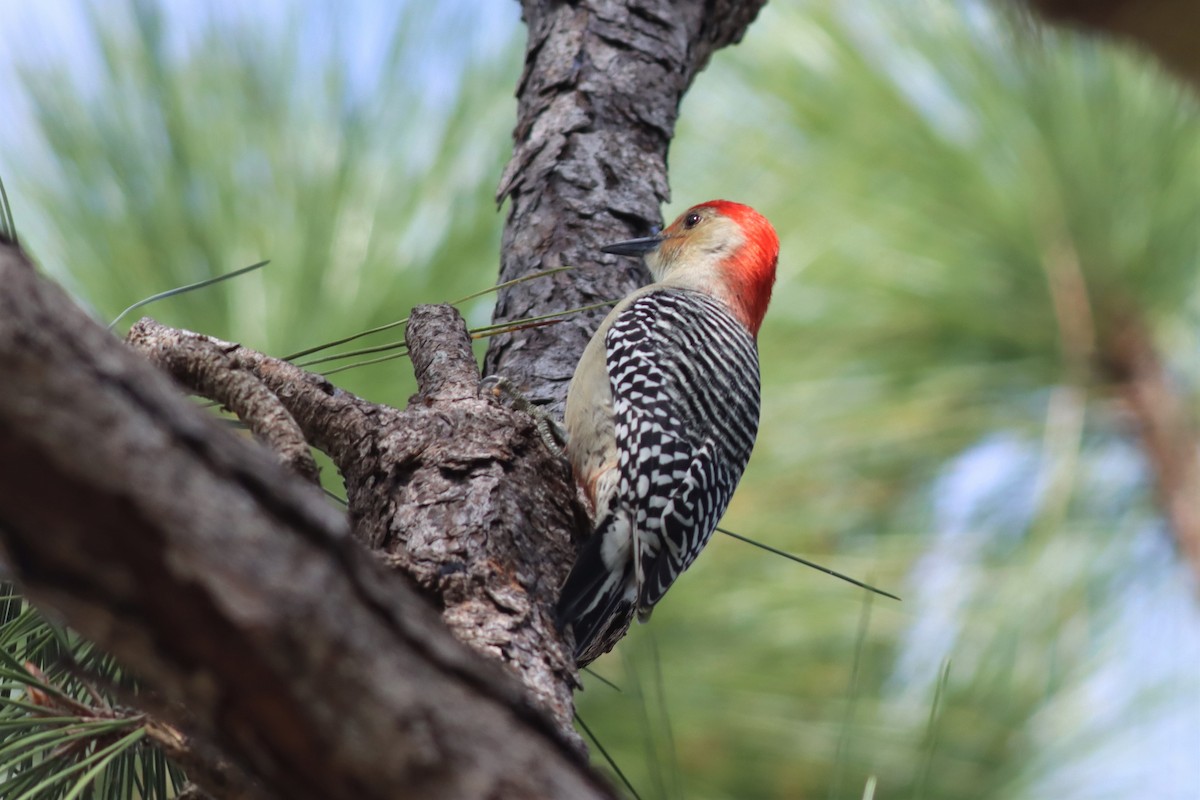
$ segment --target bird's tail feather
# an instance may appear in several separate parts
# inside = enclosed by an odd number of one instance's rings
[[[628,628],[633,616],[635,595],[630,586],[631,575],[613,572],[604,561],[601,554],[602,538],[597,532],[585,543],[562,589],[556,609],[556,623],[562,631],[571,626],[575,640],[575,657],[578,666],[582,667],[612,648]]]

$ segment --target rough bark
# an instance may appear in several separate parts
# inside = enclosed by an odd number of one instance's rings
[[[443,308],[416,312],[408,337],[422,389],[403,413],[344,394],[323,379],[229,343],[142,322],[131,341],[185,383],[240,411],[277,452],[274,456],[223,429],[152,368],[99,329],[11,248],[0,250],[0,465],[0,540],[25,589],[136,670],[163,698],[162,720],[201,737],[185,750],[212,795],[305,798],[463,798],[610,797],[612,791],[586,768],[569,730],[573,673],[546,613],[570,559],[576,520],[565,468],[542,449],[530,421],[481,396],[460,320]],[[568,263],[578,270],[502,291],[494,318],[501,322],[620,297],[648,277],[634,261],[598,255],[600,245],[649,231],[668,195],[667,152],[682,95],[716,49],[739,39],[765,0],[523,1],[529,34],[513,156],[497,195],[510,201],[501,261],[501,280]],[[601,311],[558,326],[496,337],[486,364],[557,412],[575,363]],[[1146,40],[1170,63],[1194,76],[1194,50],[1178,54],[1188,3],[1160,0],[1147,6],[1179,9],[1174,21],[1127,3],[1038,3],[1053,13]],[[1182,467],[1163,492],[1195,498],[1196,469],[1177,459],[1177,426],[1157,398],[1163,370],[1134,346],[1120,366],[1151,457]],[[313,468],[296,433],[332,455],[346,479],[351,525],[311,486],[289,474],[278,461],[311,478]],[[353,539],[381,553],[388,571]]]
[[[577,268],[545,280],[519,284],[499,294],[494,319],[500,322],[619,298],[648,281],[648,274],[636,260],[600,254],[600,246],[644,234],[661,222],[660,205],[668,199],[667,154],[683,94],[715,50],[739,40],[766,0],[587,0],[570,4],[552,0],[522,0],[529,32],[524,71],[518,87],[518,119],[514,135],[514,153],[501,181],[497,199],[511,201],[502,243],[501,281],[568,264]],[[493,338],[484,371],[505,375],[534,402],[544,402],[552,413],[560,414],[566,388],[582,350],[605,312],[597,310],[563,325]]]
[[[283,405],[288,421],[329,455],[344,476],[353,534],[387,564],[409,577],[438,609],[457,638],[512,669],[540,705],[554,716],[562,737],[572,740],[574,670],[549,612],[572,559],[571,531],[577,530],[567,467],[543,447],[529,418],[507,410],[479,392],[479,376],[462,319],[449,305],[414,308],[408,327],[407,343],[421,390],[405,412],[371,403],[337,389],[322,378],[235,344],[141,320],[129,331],[130,344],[196,391],[214,361],[241,380],[256,380]]]
[[[231,433],[180,394],[166,377],[94,324],[10,246],[0,252],[0,369],[7,381],[0,398],[0,527],[7,558],[32,598],[60,611],[69,622],[134,668],[165,701],[187,709],[186,718],[165,720],[196,731],[277,796],[296,798],[473,797],[611,797],[548,715],[532,706],[519,682],[454,639],[428,601],[353,542],[346,520],[315,488],[291,476],[263,449]],[[301,427],[330,437],[331,417],[371,416],[372,407],[315,379],[289,383],[296,396],[326,397],[306,414],[289,409]],[[277,363],[255,373],[267,384]],[[401,437],[395,419],[383,436]],[[378,474],[381,493],[394,475]]]
[[[233,344],[141,321],[129,343],[186,385],[242,413],[273,454],[226,430],[149,365],[95,326],[11,247],[0,246],[0,453],[0,542],[24,589],[135,670],[162,701],[162,721],[195,736],[187,752],[201,760],[210,744],[216,757],[194,767],[212,796],[255,795],[255,786],[214,785],[243,773],[271,797],[608,797],[611,789],[588,770],[571,725],[574,671],[548,613],[571,560],[581,520],[565,466],[542,447],[531,420],[482,395],[461,320],[445,307],[415,311],[407,338],[422,390],[403,412],[362,401],[316,376]],[[502,280],[565,263],[582,269],[501,293],[495,319],[508,320],[619,297],[646,280],[642,267],[628,260],[595,260],[602,243],[647,232],[667,196],[666,155],[682,94],[715,49],[739,39],[765,0],[595,0],[575,4],[530,0],[523,6],[530,31],[514,153],[498,195],[511,201],[502,257]],[[598,312],[560,325],[498,337],[487,363],[557,411],[580,352],[600,316]],[[346,479],[349,519],[279,464],[311,480],[314,470],[303,441],[328,452]]]
[[[283,464],[300,476],[314,483],[318,481],[319,471],[303,433],[278,397],[252,372],[253,362],[244,363],[239,357],[240,347],[201,336],[188,337],[181,335],[155,341],[144,335],[150,326],[144,325],[134,327],[130,342],[136,346],[141,345],[144,353],[157,365],[200,396],[216,401],[237,415]]]

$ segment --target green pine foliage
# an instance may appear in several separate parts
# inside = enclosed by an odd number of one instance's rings
[[[1044,30],[1020,15],[968,0],[771,2],[739,47],[719,53],[686,100],[672,157],[675,210],[717,195],[753,204],[775,222],[784,243],[779,284],[761,336],[764,404],[759,446],[724,525],[902,594],[903,603],[880,598],[719,535],[653,615],[594,669],[620,689],[587,677],[579,713],[644,798],[1127,798],[1188,767],[1177,743],[1139,744],[1135,734],[1176,724],[1182,699],[1198,697],[1196,615],[1153,492],[1153,476],[1099,361],[1130,319],[1148,330],[1186,408],[1200,410],[1200,224],[1200,115],[1195,98],[1147,59],[1107,43]],[[24,243],[107,322],[136,299],[269,259],[264,270],[154,305],[147,314],[281,355],[403,318],[413,304],[463,297],[492,283],[496,273],[500,221],[492,196],[509,145],[521,31],[498,43],[466,37],[480,12],[455,4],[410,4],[376,29],[387,32],[377,64],[355,69],[358,28],[340,22],[332,1],[280,19],[185,15],[170,5],[131,0],[86,5],[96,62],[87,82],[54,59],[25,60],[21,75],[45,150],[0,157]],[[178,779],[130,720],[98,719],[137,686],[78,640],[9,598],[0,635],[0,769],[26,791],[59,770],[58,797],[168,797]],[[406,367],[390,362],[337,374],[337,383],[374,399],[400,405],[412,390]],[[55,691],[80,705],[56,722],[37,702]],[[464,306],[471,323],[485,323],[488,299]],[[357,349],[396,338],[395,331],[346,345]]]
[[[1160,776],[1188,769],[1180,753],[1137,744],[1125,731],[1181,724],[1180,702],[1200,695],[1194,672],[1197,618],[1153,493],[1153,479],[1101,357],[1131,317],[1151,331],[1187,408],[1200,409],[1195,353],[1200,245],[1200,115],[1194,97],[1146,58],[1081,36],[1049,32],[980,3],[815,2],[768,5],[739,48],[720,54],[686,100],[671,162],[677,207],[718,194],[755,205],[779,226],[784,245],[779,284],[761,336],[765,407],[758,447],[725,525],[901,593],[903,604],[875,598],[864,635],[862,594],[719,537],[624,650],[628,665],[602,660],[595,669],[621,685],[662,671],[681,790],[646,795],[689,798],[860,797],[871,780],[880,798],[1138,797]],[[636,702],[597,686],[584,693],[579,710],[638,787],[660,786],[665,760],[627,732]],[[1131,609],[1172,609],[1153,629]],[[952,666],[932,714],[943,660]]]
[[[127,705],[139,690],[117,663],[77,636],[49,621],[15,593],[12,586],[0,582],[0,787],[6,800],[69,800],[80,797],[95,800],[167,800],[186,783],[179,769],[169,763],[158,749],[148,746],[143,714]]]
[[[507,154],[515,111],[511,98],[519,68],[515,39],[490,42],[485,30],[464,37],[479,15],[412,4],[391,12],[359,8],[382,17],[371,32],[347,24],[342,6],[329,1],[295,8],[279,20],[264,12],[174,11],[165,4],[128,0],[98,6],[82,2],[96,53],[93,65],[86,50],[71,60],[26,59],[17,76],[37,118],[37,171],[8,166],[33,254],[107,320],[146,295],[211,278],[268,259],[265,270],[218,287],[165,300],[148,311],[168,324],[199,330],[280,355],[404,317],[413,305],[460,297],[495,282],[501,226],[492,195]],[[374,399],[402,404],[414,388],[406,369],[350,372],[339,382]],[[370,36],[375,59],[369,78],[360,74],[362,58],[363,36]],[[474,324],[486,323],[489,307],[486,300],[464,310]],[[83,81],[79,61],[95,71]]]
[[[182,14],[167,5],[129,0],[76,6],[90,48],[26,55],[12,76],[35,120],[34,134],[0,141],[0,164],[15,211],[0,207],[0,234],[9,235],[14,216],[28,251],[107,323],[135,301],[270,259],[265,269],[154,303],[144,311],[168,324],[198,330],[282,355],[404,318],[414,304],[463,298],[496,282],[501,221],[492,196],[507,154],[515,110],[510,97],[520,67],[516,35],[461,34],[480,17],[466,9],[361,10],[385,17],[370,33],[342,26],[343,3],[296,6],[283,20],[219,8]],[[186,780],[148,740],[141,715],[126,706],[138,687],[113,661],[36,612],[5,587],[0,634],[0,795],[6,800],[174,797]],[[338,384],[379,401],[402,405],[415,388],[410,368],[389,363],[340,373]],[[487,325],[491,296],[469,299],[459,307],[474,326]],[[375,75],[352,74],[365,34],[374,36]],[[394,330],[355,343],[379,344],[402,336]],[[328,462],[323,475],[332,488],[339,484]],[[330,370],[360,359],[321,366]]]

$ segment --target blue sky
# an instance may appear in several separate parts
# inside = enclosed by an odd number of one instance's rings
[[[1040,722],[1047,759],[1053,759],[1056,732],[1120,723],[1159,686],[1182,684],[1175,703],[1140,726],[1119,730],[1068,770],[1049,763],[1036,793],[1046,797],[1148,797],[1184,800],[1200,798],[1200,616],[1197,612],[1193,582],[1177,561],[1162,530],[1146,529],[1129,542],[1127,557],[1143,559],[1151,583],[1125,587],[1112,635],[1078,696],[1060,698]],[[1035,458],[1010,441],[985,442],[949,468],[941,488],[937,545],[917,567],[907,599],[924,621],[913,628],[907,653],[897,669],[897,681],[913,686],[919,675],[934,676],[941,659],[952,652],[956,634],[953,597],[959,572],[973,567],[980,532],[996,535],[996,529],[979,523],[979,509],[995,507],[994,494],[1013,490],[1012,514],[1020,517],[1038,491]],[[68,70],[84,88],[99,56],[92,48],[84,2],[76,0],[0,0],[0,176],[28,166],[27,155],[38,150],[17,76],[17,64],[57,64]],[[415,78],[434,99],[449,91],[464,54],[500,47],[520,18],[516,0],[439,3],[441,36],[431,37]],[[297,35],[316,63],[339,40],[351,42],[346,65],[355,85],[370,93],[384,56],[380,34],[402,12],[389,3],[360,0],[346,3],[311,3],[300,21]],[[185,51],[193,33],[210,18],[275,29],[287,23],[297,4],[280,0],[259,0],[255,3],[215,0],[206,4],[164,3],[170,11],[172,47]],[[1128,470],[1131,456],[1115,454],[1112,469]],[[20,225],[22,202],[14,198]],[[91,8],[106,8],[102,0],[93,1]]]
[[[284,0],[257,0],[253,4],[228,0],[211,0],[205,3],[145,3],[151,7],[162,6],[171,49],[181,53],[191,46],[207,24],[276,31],[293,24],[312,65],[338,51],[353,85],[370,94],[386,57],[385,46],[389,33],[406,12],[406,4],[358,0],[297,3]],[[76,84],[87,89],[101,57],[90,35],[90,14],[121,26],[131,25],[123,3],[106,3],[101,0],[42,0],[32,3],[21,0],[0,0],[0,154],[0,168],[5,166],[4,154],[33,147],[27,102],[19,84],[18,65],[54,65],[68,70]],[[431,20],[419,23],[425,42],[416,57],[405,62],[418,72],[412,78],[430,98],[446,98],[456,85],[455,76],[469,58],[493,55],[509,41],[513,30],[520,22],[519,5],[515,2],[452,0],[438,3]]]

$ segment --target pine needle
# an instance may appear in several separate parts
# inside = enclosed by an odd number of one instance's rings
[[[406,357],[409,351],[405,349],[401,352],[364,361],[338,367],[318,373],[325,377],[356,368],[377,364]]]
[[[322,491],[330,498],[342,506],[348,506],[348,500],[334,492],[322,487]]]
[[[70,767],[60,771],[56,770],[40,782],[12,800],[36,800],[45,789],[80,771],[87,769],[63,800],[71,800],[76,797],[89,786],[97,774],[107,766],[109,762],[145,736],[145,729],[139,726],[138,728],[112,744],[86,757]]]
[[[726,535],[738,540],[804,565],[877,594],[896,600],[901,602],[901,597],[881,589],[800,557],[717,526],[716,530]]]
[[[472,328],[468,332],[471,339],[476,340],[487,338],[496,335],[560,323],[563,317],[612,305],[618,301],[613,300],[521,319]],[[406,357],[409,353],[403,342],[395,342],[371,348],[363,348],[354,352],[330,356],[297,364],[297,366],[309,366],[351,356],[400,348],[399,352],[376,358],[341,366],[319,373],[325,377],[351,369],[372,365]],[[375,332],[407,321],[407,319],[396,323],[391,323],[368,332]],[[322,347],[310,349],[304,353],[318,352]],[[297,354],[293,354],[284,360],[292,360]],[[349,338],[358,338],[358,334]]]
[[[306,368],[320,364],[357,356],[366,355],[397,349],[406,348],[405,341],[400,340],[374,346],[362,348],[303,361],[297,361],[293,362],[296,367]]]
[[[406,317],[352,335],[318,345],[284,356],[282,360],[290,361],[359,339],[372,334],[392,329],[407,324],[410,318]],[[449,304],[455,306],[524,282],[553,275],[573,268],[571,267],[560,267],[538,272],[498,284],[476,292],[454,301]]]
[[[622,691],[618,685],[596,672],[590,667],[583,667],[582,670],[603,684],[618,692]]]
[[[266,266],[270,261],[264,260],[246,267],[221,275],[198,282],[175,288],[156,294],[138,301],[125,309],[108,325],[108,330],[112,331],[119,322],[129,313],[134,310],[164,299],[195,290],[204,288],[223,281],[235,278]]]
[[[869,628],[873,594],[865,593],[855,642],[855,646],[848,689],[848,700],[836,751],[833,776],[829,789],[828,800],[834,800],[840,792],[840,786],[845,763],[845,755],[852,731],[859,692],[859,679],[862,657]]]
[[[395,328],[409,323],[409,316],[379,326],[302,350],[283,356],[280,360],[291,361],[309,355],[377,333]]]
[[[616,774],[626,788],[636,800],[641,800],[640,796],[631,783],[610,755],[583,720],[577,712],[574,716],[575,720],[595,746],[610,767]]]
[[[545,323],[551,321],[559,321],[564,317],[614,305],[619,300],[607,300],[601,302],[531,317],[497,323],[472,329],[472,338],[481,338],[527,327],[536,327],[538,323]]]
[[[938,737],[939,724],[941,719],[941,706],[947,683],[951,660],[947,658],[943,661],[927,725],[928,746],[922,764],[913,800],[921,800],[924,796]]]
[[[0,179],[0,240],[6,240],[19,245],[15,223],[12,212],[12,208],[3,183],[3,179]]]
[[[562,266],[533,273],[495,285],[471,294],[451,303],[455,306],[527,281],[549,276],[571,270],[572,266]]]

